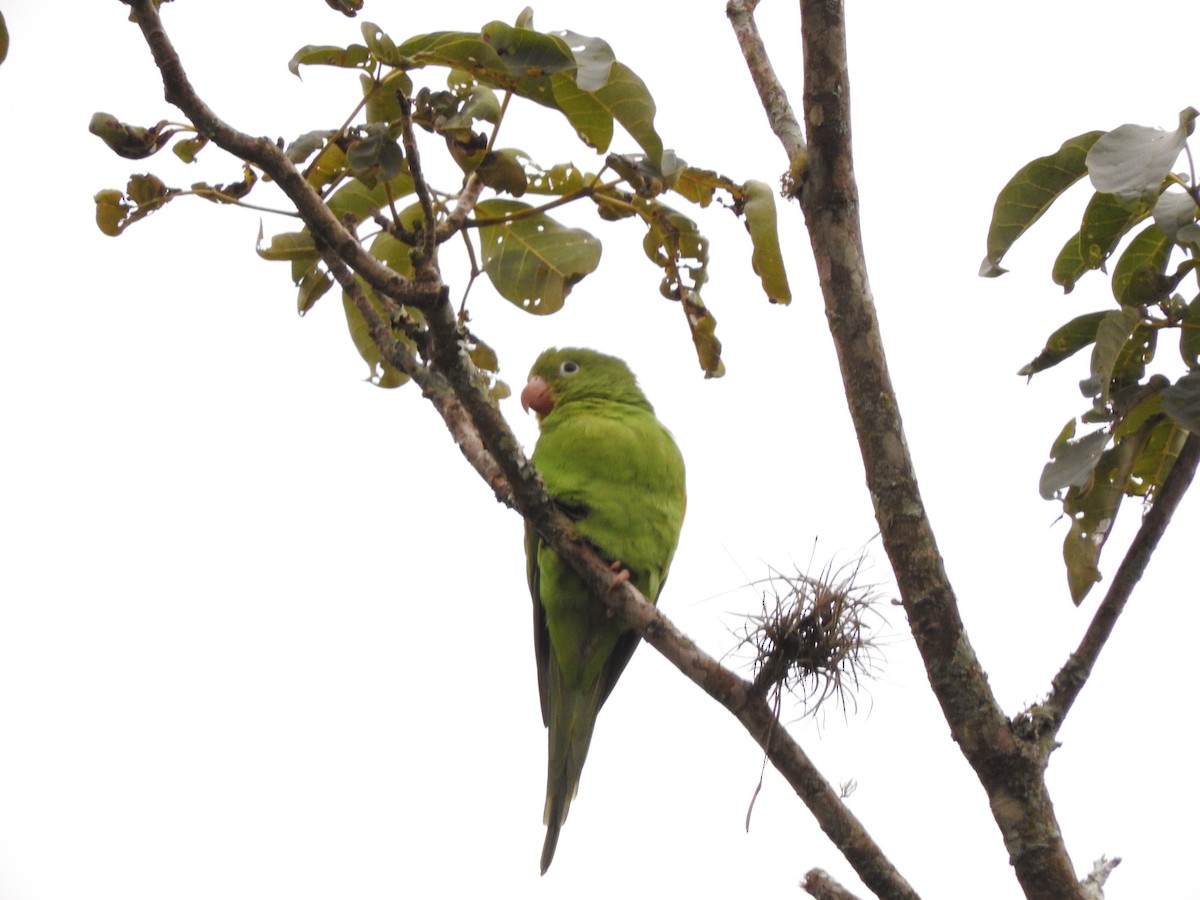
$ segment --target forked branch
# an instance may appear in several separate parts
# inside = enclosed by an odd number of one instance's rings
[[[914,900],[917,896],[893,868],[859,822],[781,724],[764,697],[749,682],[726,669],[687,638],[627,581],[620,584],[608,561],[600,558],[553,502],[488,393],[463,344],[461,330],[437,269],[428,227],[424,239],[425,263],[415,279],[405,279],[372,257],[330,210],[274,142],[238,131],[218,117],[196,94],[162,25],[154,0],[121,0],[131,6],[162,77],[167,100],[182,109],[200,133],[225,150],[267,172],[291,200],[321,247],[327,268],[363,316],[384,359],[416,381],[438,411],[463,454],[504,503],[515,508],[579,572],[596,594],[675,666],[735,716],[752,735],[863,879],[881,897]],[[422,310],[427,329],[418,347],[420,358],[392,334],[391,323],[373,305],[358,278],[386,300]],[[482,183],[469,177],[456,210],[463,218],[476,201]]]
[[[805,217],[848,404],[858,438],[867,485],[910,626],[930,682],[954,737],[987,793],[1019,880],[1030,900],[1065,900],[1084,896],[1066,851],[1043,778],[1048,746],[1018,737],[994,696],[967,636],[919,491],[887,365],[863,251],[857,189],[853,166],[844,9],[841,0],[801,0],[801,35],[804,59],[804,116],[808,139],[803,171],[798,173],[793,149],[785,142],[793,168],[790,174]],[[763,84],[762,49],[754,40],[741,39],[770,119],[784,89],[776,83]],[[735,0],[728,9],[742,39],[755,3]]]

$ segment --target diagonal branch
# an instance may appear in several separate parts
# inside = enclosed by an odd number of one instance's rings
[[[780,141],[788,158],[791,170],[795,172],[805,158],[807,149],[802,128],[797,120],[785,90],[776,75],[753,15],[759,0],[729,0],[726,11],[772,130]]]
[[[504,503],[515,508],[581,574],[591,589],[626,623],[741,722],[871,889],[880,897],[909,900],[917,897],[777,718],[762,694],[698,647],[627,582],[616,585],[616,575],[553,502],[489,394],[461,341],[462,333],[435,265],[416,280],[403,279],[362,250],[355,236],[341,224],[273,142],[241,133],[223,121],[198,98],[161,23],[154,0],[121,0],[131,6],[163,79],[166,98],[181,108],[204,135],[225,150],[262,168],[279,183],[315,236],[329,270],[363,316],[384,359],[414,379],[439,412],[463,454]],[[374,307],[359,278],[383,297],[422,309],[427,327],[421,361],[393,335],[389,321]],[[478,195],[479,183],[469,181],[459,202],[464,216]]]
[[[1049,724],[1052,733],[1057,732],[1088,678],[1134,588],[1142,576],[1175,511],[1194,478],[1200,459],[1200,434],[1188,435],[1177,458],[1144,518],[1079,646],[1054,678],[1052,692],[1041,709],[1050,716]]]

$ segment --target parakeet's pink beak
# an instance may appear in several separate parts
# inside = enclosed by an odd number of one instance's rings
[[[521,394],[521,402],[523,409],[527,412],[532,408],[540,417],[549,413],[554,407],[554,399],[548,384],[539,376],[535,376],[528,381]]]

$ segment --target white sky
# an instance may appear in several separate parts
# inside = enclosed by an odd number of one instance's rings
[[[139,35],[116,0],[4,3],[13,47],[0,72],[0,144],[8,286],[0,312],[0,422],[0,899],[248,900],[430,896],[788,896],[813,865],[861,887],[782,780],[769,771],[748,835],[743,827],[761,756],[737,723],[649,649],[642,647],[601,717],[584,778],[549,875],[538,877],[545,764],[518,519],[471,473],[416,390],[385,392],[367,385],[334,294],[299,320],[286,266],[255,257],[256,214],[180,201],[114,241],[94,228],[92,194],[149,170],[175,185],[236,179],[238,169],[211,148],[195,172],[168,154],[144,163],[118,159],[85,129],[97,109],[146,124],[172,116]],[[1037,699],[1082,632],[1102,588],[1077,612],[1065,592],[1056,505],[1037,498],[1037,476],[1055,434],[1084,405],[1074,385],[1086,372],[1082,356],[1027,385],[1013,374],[1066,318],[1111,304],[1106,280],[1093,274],[1065,300],[1047,275],[1072,219],[1050,216],[1006,260],[1013,273],[996,282],[976,278],[994,194],[1019,166],[1076,133],[1131,121],[1173,127],[1180,108],[1200,102],[1193,61],[1170,27],[1192,9],[1181,1],[1007,4],[1002,15],[930,1],[851,5],[851,51],[856,151],[872,280],[922,488],[975,646],[1010,713]],[[847,563],[865,546],[874,561],[868,574],[891,596],[797,208],[780,209],[795,302],[771,309],[754,283],[742,226],[719,211],[695,214],[714,245],[708,300],[726,348],[727,378],[702,381],[679,310],[660,298],[635,225],[604,227],[588,211],[565,215],[606,242],[601,270],[578,286],[560,316],[531,319],[477,284],[471,302],[475,327],[497,348],[514,387],[542,347],[586,343],[627,358],[682,447],[689,466],[689,517],[662,607],[712,654],[725,654],[767,568]],[[1188,497],[1067,726],[1049,776],[1069,848],[1081,872],[1100,854],[1122,855],[1109,900],[1182,895],[1197,835],[1188,649],[1200,627],[1190,560],[1200,514]],[[858,782],[850,805],[925,898],[1019,896],[982,791],[950,740],[895,607],[885,670],[854,715],[797,720],[792,728],[832,782]],[[773,183],[786,164],[752,92],[720,3],[543,2],[535,24],[604,36],[656,95],[663,141],[691,163]],[[340,122],[356,89],[356,74],[310,69],[299,82],[284,65],[299,45],[358,41],[358,25],[313,0],[282,5],[178,0],[164,14],[198,90],[236,126],[285,138]],[[368,2],[363,17],[402,37],[515,17],[521,6]],[[541,112],[506,122],[502,141],[551,162],[597,163],[560,120]],[[773,0],[759,10],[778,68],[800,106],[796,4]],[[1124,511],[1103,569],[1111,575],[1138,513]],[[530,447],[537,429],[512,399],[503,408]],[[460,289],[465,261],[448,251],[445,277]],[[1178,375],[1178,353],[1164,342],[1163,370]]]

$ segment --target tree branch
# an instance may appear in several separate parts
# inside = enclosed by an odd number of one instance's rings
[[[234,128],[219,118],[196,93],[188,78],[177,53],[162,25],[157,6],[150,0],[120,0],[132,8],[135,20],[141,30],[163,80],[165,99],[182,110],[200,134],[234,156],[257,166],[271,177],[291,201],[318,241],[330,247],[377,292],[419,309],[425,309],[440,301],[441,292],[412,282],[390,269],[363,249],[356,236],[342,224],[275,142],[265,137],[253,137]]]
[[[1053,734],[1057,732],[1088,678],[1134,588],[1142,576],[1177,507],[1190,486],[1200,463],[1200,435],[1191,432],[1186,439],[1175,462],[1146,514],[1080,644],[1054,678],[1052,692],[1041,708],[1049,717],[1047,722]]]
[[[762,695],[695,645],[628,582],[616,584],[617,576],[553,502],[489,394],[485,383],[466,352],[457,320],[435,265],[413,279],[403,278],[366,253],[274,143],[265,138],[252,138],[225,123],[197,97],[163,28],[154,0],[121,0],[130,5],[161,74],[167,100],[178,106],[205,136],[230,153],[260,167],[280,185],[314,235],[329,270],[363,316],[384,359],[413,378],[437,409],[464,455],[491,486],[500,501],[515,508],[584,579],[586,584],[625,622],[744,725],[863,879],[880,897],[915,900],[917,895],[893,868],[837,794],[782,725]],[[360,277],[382,297],[423,310],[426,326],[421,362],[392,332],[391,324],[376,308],[356,278]],[[473,205],[482,184],[470,178],[458,200],[462,217]],[[410,169],[416,182],[421,176],[409,147]]]
[[[787,95],[775,73],[753,15],[759,0],[729,0],[726,11],[772,130],[780,141],[787,156],[793,173],[806,157],[807,149],[802,128],[797,120]]]
[[[856,181],[853,172],[844,9],[838,0],[800,0],[804,60],[804,120],[808,129],[807,168],[797,183],[848,402],[881,535],[927,675],[955,739],[985,789],[1019,881],[1030,900],[1061,900],[1082,896],[1042,777],[1049,748],[1020,741],[993,695],[969,641],[922,502],[886,360],[863,253]],[[738,36],[751,50],[746,56],[770,119],[783,90],[758,59],[760,42],[742,39],[754,33],[744,26]],[[753,11],[753,1],[729,4],[735,28]],[[791,158],[796,147],[785,144]]]
[[[808,872],[801,886],[804,890],[817,900],[859,900],[856,896],[847,890],[827,873],[820,869],[813,869]]]

